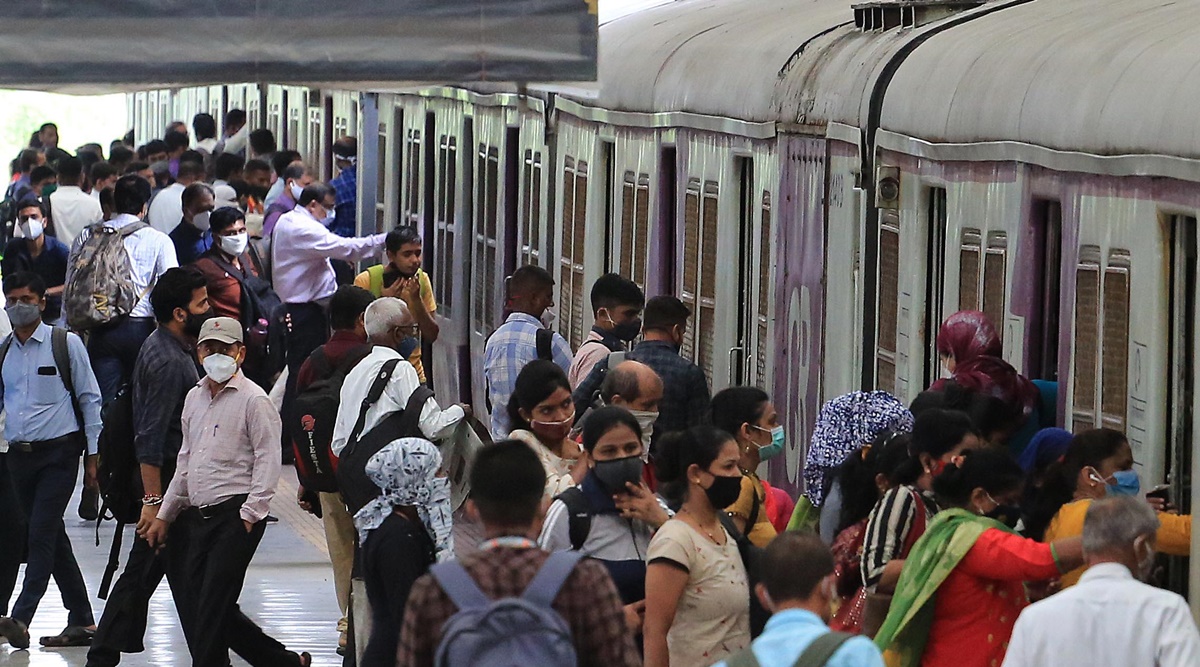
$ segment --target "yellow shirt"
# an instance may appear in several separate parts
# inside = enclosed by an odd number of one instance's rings
[[[426,310],[432,317],[437,309],[437,305],[428,276],[421,268],[415,274],[419,281],[419,293]],[[408,360],[414,367],[421,382],[428,382],[421,360],[423,350],[419,344]],[[354,281],[354,285],[372,292],[376,298],[381,297],[381,289],[372,289],[370,271],[364,271],[357,275]],[[413,304],[408,304],[410,308]]]
[[[741,493],[737,501],[726,509],[728,513],[736,515],[748,521],[754,510],[755,498],[758,506],[757,517],[753,526],[749,526],[746,534],[752,544],[765,548],[778,533],[768,519],[765,507],[766,490],[755,473],[744,473],[741,482]]]
[[[1158,551],[1169,555],[1186,556],[1190,554],[1191,534],[1191,515],[1157,514],[1161,524],[1156,536]],[[1050,543],[1055,540],[1082,535],[1085,516],[1092,500],[1084,499],[1063,505],[1051,522],[1045,533],[1044,542]],[[1063,575],[1061,579],[1063,588],[1075,585],[1087,568],[1081,567]]]

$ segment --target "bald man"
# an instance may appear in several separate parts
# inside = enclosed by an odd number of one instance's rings
[[[628,360],[619,364],[607,373],[600,389],[600,396],[605,405],[626,408],[637,419],[641,428],[644,451],[649,452],[649,445],[659,413],[659,405],[663,397],[664,384],[659,375],[647,365],[633,360]]]

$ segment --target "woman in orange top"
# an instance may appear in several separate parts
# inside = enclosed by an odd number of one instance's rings
[[[1030,536],[1048,541],[1082,535],[1085,514],[1092,501],[1112,494],[1137,495],[1141,492],[1139,476],[1133,469],[1134,460],[1130,446],[1124,434],[1113,429],[1094,429],[1076,435],[1059,467],[1049,470],[1036,508],[1031,511],[1027,525]],[[1159,513],[1161,525],[1157,535],[1157,549],[1164,553],[1183,556],[1190,554],[1191,517]],[[1064,588],[1076,584],[1086,568],[1080,567],[1064,575],[1061,582]]]

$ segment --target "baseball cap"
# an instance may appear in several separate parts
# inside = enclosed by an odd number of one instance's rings
[[[205,320],[201,327],[198,343],[212,340],[228,344],[243,342],[243,334],[241,325],[237,320],[227,317],[216,317]]]

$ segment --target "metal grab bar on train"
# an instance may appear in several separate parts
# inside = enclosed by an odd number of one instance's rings
[[[728,355],[728,376],[731,384],[740,384],[740,381],[735,381],[734,374],[734,358],[735,352],[740,352],[744,351],[744,346],[735,346],[730,349]]]

